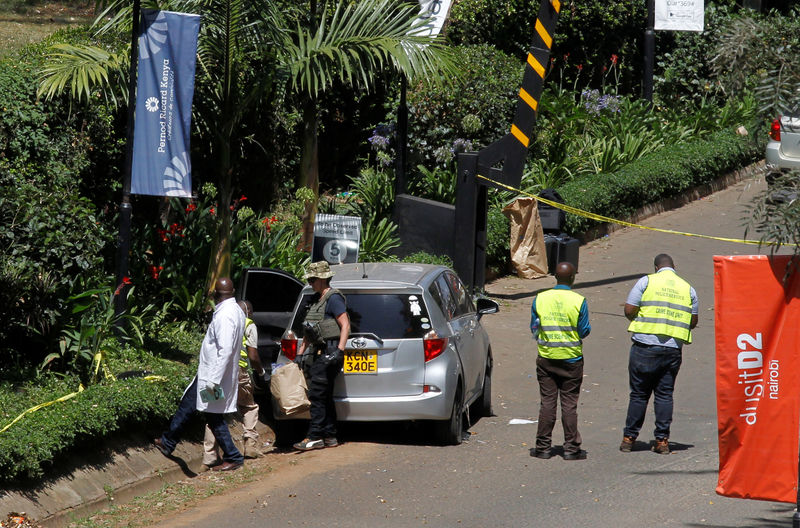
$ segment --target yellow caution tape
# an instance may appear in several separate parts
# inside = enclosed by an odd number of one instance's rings
[[[5,431],[22,418],[26,415],[53,404],[56,403],[68,400],[72,398],[77,395],[84,390],[82,383],[79,387],[78,391],[71,393],[54,400],[40,404],[29,409],[25,411],[4,427],[0,429],[0,433]]]
[[[75,392],[66,395],[51,401],[40,404],[26,410],[0,430],[0,434],[4,432],[26,415],[53,404],[69,400],[85,390],[83,384],[80,384],[79,389]],[[93,362],[93,381],[96,381],[101,365],[106,379],[110,379],[116,382],[116,377],[111,373],[106,364],[103,351],[99,351],[94,357]],[[160,382],[167,381],[166,377],[158,375],[149,375],[143,377],[144,380],[152,382]]]
[[[764,242],[752,240],[730,238],[683,232],[674,230],[651,227],[612,218],[593,213],[543,198],[502,183],[481,175],[476,175],[476,178],[488,181],[497,186],[519,194],[526,195],[553,207],[557,208],[569,213],[607,223],[613,223],[625,226],[665,233],[728,242],[749,244],[756,245],[778,245],[778,242],[764,241]],[[779,245],[794,246],[797,244],[783,243]]]

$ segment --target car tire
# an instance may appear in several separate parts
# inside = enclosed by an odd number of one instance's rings
[[[435,436],[439,444],[444,445],[459,445],[462,441],[464,419],[464,408],[462,390],[460,383],[459,384],[454,399],[449,420],[437,421],[434,426]]]
[[[490,354],[487,358],[487,363],[485,367],[483,386],[481,394],[475,403],[474,409],[477,413],[479,417],[488,417],[493,416],[492,405],[492,389],[491,385],[492,379],[492,359]]]

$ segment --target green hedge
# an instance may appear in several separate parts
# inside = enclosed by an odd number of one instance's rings
[[[752,163],[764,156],[765,140],[758,135],[738,136],[733,129],[725,129],[709,135],[704,138],[678,145],[671,146],[639,159],[615,173],[590,175],[564,184],[558,190],[567,205],[615,219],[626,219],[642,206],[656,202],[661,199],[676,197],[695,186],[706,184],[727,173]],[[565,231],[572,234],[582,234],[600,222],[572,214],[567,214]]]
[[[126,359],[114,358],[108,362],[110,370],[117,374],[129,370],[145,370],[164,377],[165,381],[149,381],[142,378],[107,380],[90,386],[71,399],[44,407],[27,415],[0,434],[0,482],[21,484],[42,478],[55,461],[78,449],[102,443],[103,439],[117,433],[136,430],[158,429],[173,415],[183,391],[196,372],[196,362],[190,360],[188,365],[182,362],[165,360],[143,353]],[[54,400],[78,389],[78,379],[50,379],[37,379],[19,387],[8,383],[0,384],[0,428],[4,427],[25,410],[38,404]]]

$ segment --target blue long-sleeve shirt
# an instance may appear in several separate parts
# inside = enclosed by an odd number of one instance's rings
[[[586,299],[584,299],[579,312],[579,315],[577,324],[578,334],[581,339],[585,338],[590,334],[591,328],[589,320],[589,313]],[[537,338],[540,324],[540,320],[536,311],[536,298],[534,298],[532,303],[531,312],[531,318],[530,327],[533,337]],[[561,289],[572,290],[568,285],[560,284],[554,287],[553,289]]]

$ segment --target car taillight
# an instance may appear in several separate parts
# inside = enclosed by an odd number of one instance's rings
[[[781,127],[780,120],[780,116],[774,120],[772,124],[770,129],[769,136],[772,140],[776,141],[780,141],[781,139],[780,131]]]
[[[448,342],[448,338],[439,338],[437,334],[433,331],[426,334],[423,338],[424,357],[426,362],[435,358],[442,354],[446,347]]]
[[[288,360],[293,361],[297,354],[298,340],[293,332],[289,331],[281,340],[281,352]]]

